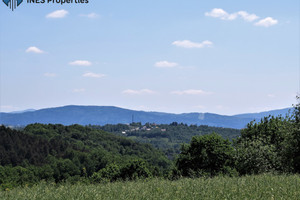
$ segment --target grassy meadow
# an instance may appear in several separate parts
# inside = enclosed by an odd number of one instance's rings
[[[7,200],[57,200],[76,199],[80,200],[105,199],[117,200],[126,199],[136,199],[140,200],[147,199],[184,199],[188,200],[197,199],[237,199],[262,200],[260,199],[279,200],[300,199],[300,175],[269,175],[265,175],[238,177],[229,178],[229,177],[202,178],[194,179],[181,179],[176,181],[172,181],[161,179],[157,179],[141,180],[129,182],[119,182],[103,184],[77,184],[73,185],[65,183],[61,184],[40,183],[31,187],[20,187],[10,190],[0,191],[0,199]]]

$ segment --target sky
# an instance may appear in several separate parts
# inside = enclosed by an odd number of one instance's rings
[[[77,3],[64,4],[52,3],[36,4],[24,2],[12,12],[1,0],[0,10],[0,112],[9,112],[30,109],[37,109],[70,105],[86,105],[115,106],[137,110],[169,112],[173,113],[208,112],[229,115],[270,110],[290,107],[296,103],[296,96],[299,92],[300,40],[300,0],[273,1],[269,0],[212,0],[208,1],[190,0],[89,0],[89,3],[75,4]]]

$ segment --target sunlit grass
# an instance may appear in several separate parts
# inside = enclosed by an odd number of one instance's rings
[[[74,199],[82,200],[97,199],[110,199],[114,200],[127,199],[136,199],[140,200],[147,199],[184,199],[188,200],[193,199],[230,199],[244,200],[249,199],[253,200],[255,199],[259,200],[263,199],[278,200],[300,199],[300,175],[260,175],[258,176],[251,176],[231,178],[225,177],[218,177],[210,179],[182,179],[175,181],[170,181],[161,179],[141,180],[130,182],[118,182],[114,183],[89,185],[81,184],[62,184],[58,185],[46,183],[41,183],[29,188],[25,187],[21,187],[6,191],[0,191],[0,199],[23,200],[46,200],[55,199],[59,200]]]

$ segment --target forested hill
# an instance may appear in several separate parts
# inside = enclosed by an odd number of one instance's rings
[[[155,147],[165,152],[169,158],[174,158],[174,156],[180,153],[180,148],[181,144],[190,142],[193,136],[208,135],[206,134],[216,133],[220,135],[225,139],[229,139],[231,140],[240,136],[240,130],[236,129],[216,127],[211,127],[204,125],[196,126],[198,125],[189,125],[181,123],[174,122],[170,124],[159,124],[147,123],[143,125],[140,123],[123,124],[111,125],[98,126],[94,125],[90,126],[93,128],[102,130],[124,136],[139,142],[148,143],[152,144]]]
[[[116,164],[119,166],[125,166],[129,163],[138,160],[143,161],[148,164],[150,169],[154,170],[158,173],[168,168],[171,163],[162,152],[147,144],[140,144],[132,140],[99,130],[89,128],[78,125],[67,126],[59,125],[53,125],[33,124],[28,126],[22,131],[17,131],[0,125],[0,166],[6,166],[10,167],[21,166],[29,170],[34,172],[34,176],[42,179],[59,181],[68,179],[69,177],[80,176],[89,176],[111,164]]]
[[[246,124],[255,119],[259,119],[263,116],[269,116],[268,112],[261,114],[240,115],[232,116],[227,116],[209,113],[194,113],[176,114],[157,112],[153,112],[137,111],[115,107],[107,106],[63,106],[65,107],[50,108],[33,111],[18,113],[0,113],[0,124],[15,126],[25,126],[34,123],[71,125],[74,124],[87,125],[91,124],[94,125],[117,124],[119,123],[124,124],[128,124],[132,122],[140,122],[143,124],[147,123],[168,124],[174,122],[187,124],[204,125],[229,128],[236,128],[238,129],[245,128]],[[280,110],[278,114],[285,114],[287,110]]]

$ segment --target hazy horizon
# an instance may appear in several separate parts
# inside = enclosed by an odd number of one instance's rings
[[[280,110],[289,109],[293,107],[288,107],[275,109],[269,110],[263,110],[258,112],[244,113],[237,113],[229,115],[217,113],[209,112],[177,112],[179,113],[173,112],[162,111],[150,110],[142,110],[131,108],[122,107],[118,106],[104,105],[61,105],[63,106],[58,106],[41,108],[33,109],[35,108],[30,108],[22,110],[18,110],[6,112],[2,112],[5,113],[10,113],[27,112],[36,111],[45,109],[49,109],[65,107],[70,106],[77,106],[90,107],[88,106],[95,107],[115,107],[123,109],[138,111],[151,112],[157,112],[174,114],[178,114],[193,113],[208,113],[220,115],[231,116],[243,114],[253,114],[265,112]]]

